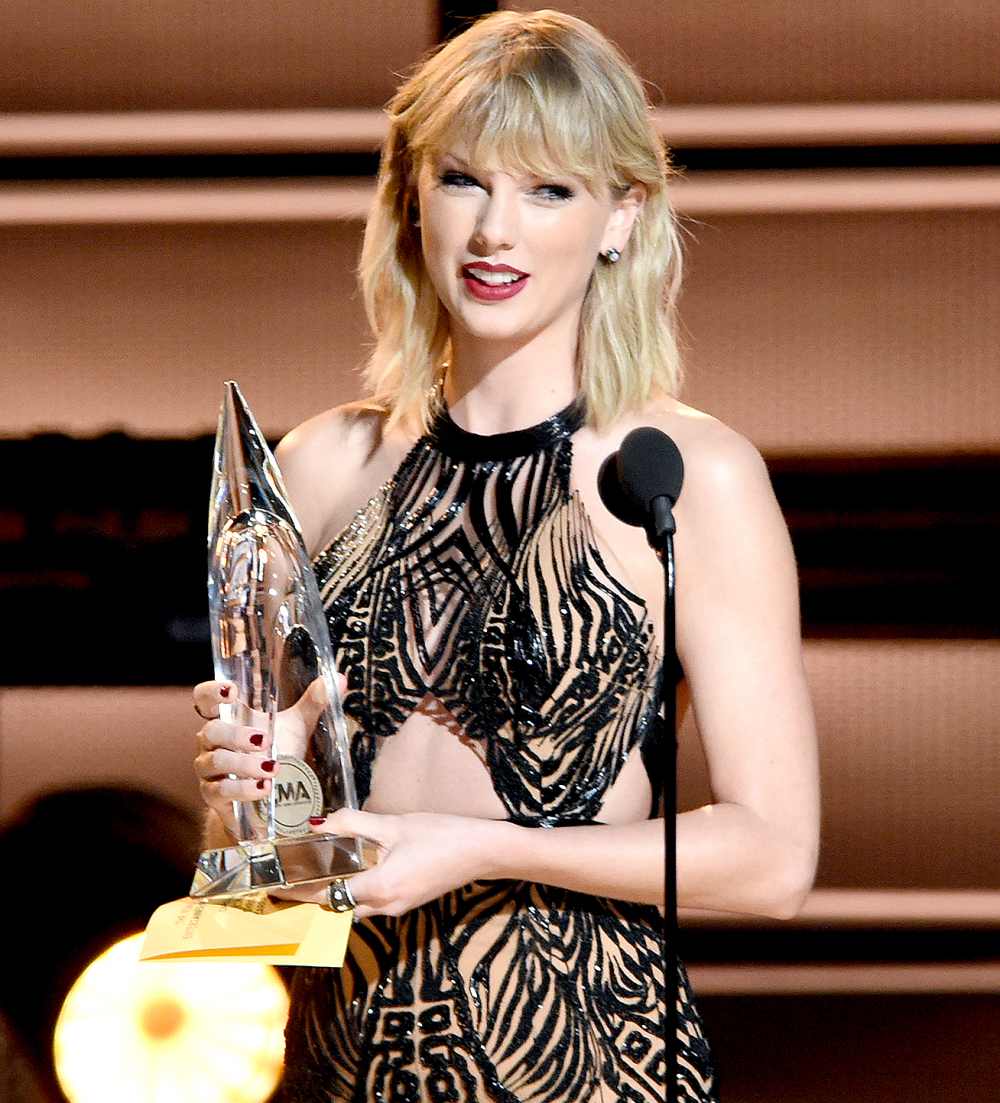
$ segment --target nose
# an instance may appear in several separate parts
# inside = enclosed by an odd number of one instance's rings
[[[484,256],[513,248],[517,240],[518,228],[517,194],[515,188],[499,185],[493,187],[492,191],[484,194],[484,198],[472,241],[472,246],[477,255]]]

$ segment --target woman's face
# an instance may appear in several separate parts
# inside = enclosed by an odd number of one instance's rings
[[[440,155],[426,158],[417,179],[423,254],[428,274],[451,320],[452,331],[475,340],[523,343],[551,326],[565,323],[565,332],[575,334],[582,303],[599,253],[611,246],[622,248],[635,213],[627,204],[593,196],[581,180],[571,176],[535,177],[514,171],[487,171],[466,161],[467,149],[455,144]],[[489,265],[514,271],[489,275]]]

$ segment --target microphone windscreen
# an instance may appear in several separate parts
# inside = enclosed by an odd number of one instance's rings
[[[641,526],[645,523],[645,515],[636,505],[632,498],[626,495],[620,480],[618,470],[618,452],[609,455],[601,464],[598,475],[598,493],[604,505],[612,515],[628,525]]]
[[[645,516],[653,500],[666,495],[675,504],[681,490],[684,472],[681,454],[673,440],[663,432],[650,425],[632,430],[623,440],[617,455],[617,473],[623,496],[632,501],[635,507]]]

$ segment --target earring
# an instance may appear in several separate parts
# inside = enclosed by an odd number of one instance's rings
[[[610,264],[616,264],[621,258],[621,253],[618,249],[611,247],[599,255]]]

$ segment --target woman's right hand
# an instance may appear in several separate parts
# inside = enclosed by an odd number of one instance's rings
[[[257,801],[269,795],[276,764],[267,730],[266,713],[246,708],[237,698],[237,686],[231,682],[206,680],[193,689],[194,706],[206,721],[197,734],[198,752],[193,763],[203,802],[215,812],[228,832],[237,837],[232,801]],[[316,723],[327,703],[327,694],[322,678],[316,678],[293,706],[281,711],[275,718],[275,731],[281,753],[303,757]],[[231,714],[240,716],[249,723],[237,724],[219,718],[222,704],[234,706]],[[339,676],[339,689],[344,693],[346,680]]]

